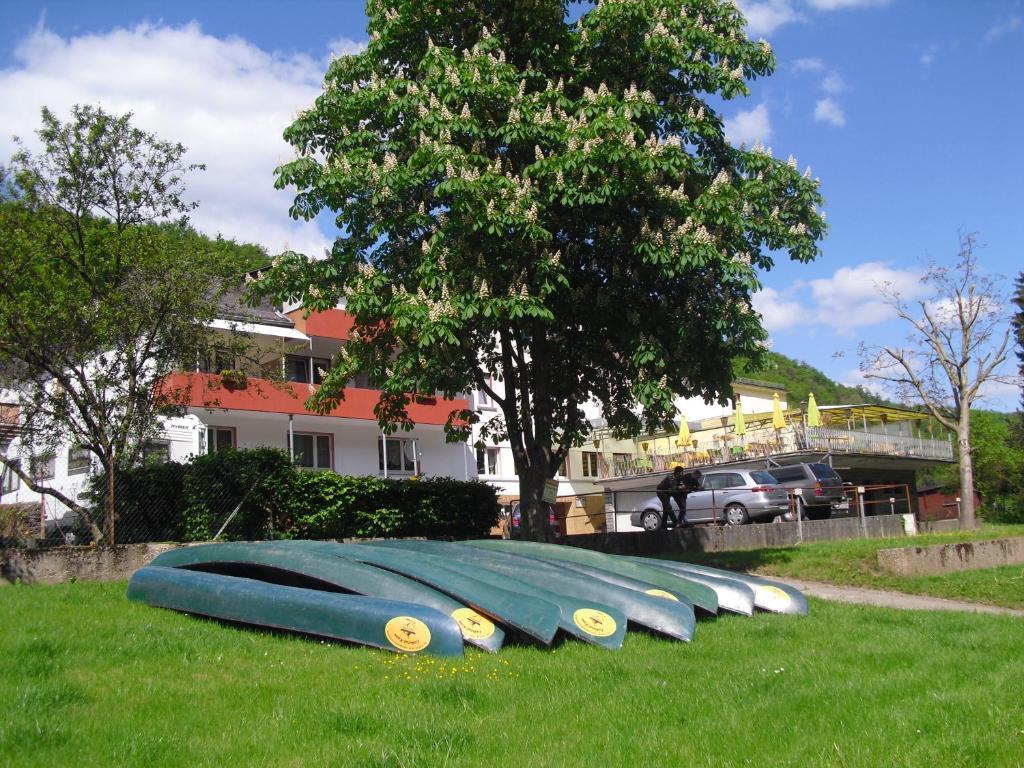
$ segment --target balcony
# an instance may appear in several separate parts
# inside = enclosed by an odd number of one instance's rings
[[[302,383],[273,381],[261,378],[247,377],[244,382],[225,382],[221,375],[202,373],[174,373],[164,379],[160,386],[160,393],[168,404],[186,407],[300,415],[320,415],[306,409],[305,402],[316,390],[316,386]],[[447,400],[429,396],[415,398],[408,406],[409,417],[417,424],[432,425],[445,425],[451,412],[470,408],[466,399]],[[380,390],[349,387],[345,389],[345,399],[327,414],[321,414],[330,417],[376,421],[375,408],[379,402]]]
[[[947,462],[954,461],[954,450],[951,441],[930,438],[895,435],[835,427],[797,427],[780,430],[751,431],[741,439],[734,435],[720,435],[714,440],[695,440],[690,449],[667,454],[643,453],[628,456],[618,455],[611,461],[601,458],[599,465],[599,479],[629,477],[670,470],[676,466],[700,468],[723,464],[764,460],[807,453],[820,455],[835,454]]]

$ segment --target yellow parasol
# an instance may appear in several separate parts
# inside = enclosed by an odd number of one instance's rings
[[[678,436],[676,442],[677,447],[684,448],[688,448],[691,440],[691,433],[690,433],[687,421],[684,415],[681,415],[680,427]]]
[[[807,420],[807,426],[812,427],[821,427],[821,416],[813,393],[809,393],[808,399]]]
[[[735,401],[735,434],[741,436],[745,434],[745,422],[742,409],[742,405],[740,397],[737,394]]]
[[[774,430],[782,430],[785,426],[785,419],[782,410],[779,394],[776,392],[773,396],[773,403],[772,422]]]

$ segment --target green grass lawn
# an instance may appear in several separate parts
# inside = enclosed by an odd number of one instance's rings
[[[807,543],[791,547],[712,553],[689,553],[681,559],[733,569],[746,570],[769,576],[782,576],[840,584],[895,590],[909,593],[952,598],[1024,609],[1024,565],[956,572],[938,576],[914,577],[899,577],[878,568],[876,553],[879,549],[923,546],[1024,535],[1024,525],[986,525],[975,531],[886,539],[860,539]]]
[[[728,616],[700,622],[695,642],[686,645],[632,632],[618,654],[570,641],[553,651],[512,646],[493,656],[471,651],[461,664],[249,631],[126,602],[123,583],[0,588],[0,766],[56,766],[568,766],[1018,766],[1024,763],[1024,621],[1009,617],[898,611],[812,601],[810,616]]]

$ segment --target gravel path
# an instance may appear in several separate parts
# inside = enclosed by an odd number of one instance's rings
[[[785,583],[798,589],[806,595],[834,601],[912,610],[956,611],[1017,616],[1024,617],[1024,610],[1013,609],[957,600],[858,587],[832,585],[832,584],[771,576],[771,579]]]

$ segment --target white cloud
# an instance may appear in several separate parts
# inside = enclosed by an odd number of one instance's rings
[[[9,136],[17,133],[33,148],[40,109],[45,104],[63,118],[73,104],[98,104],[112,113],[133,112],[135,125],[190,147],[187,160],[206,164],[207,170],[188,178],[189,195],[201,203],[192,218],[196,227],[205,232],[264,244],[272,253],[288,247],[318,256],[329,242],[312,222],[294,222],[287,214],[293,192],[273,190],[273,168],[293,153],[281,134],[299,109],[308,108],[319,93],[325,64],[308,56],[271,54],[238,37],[218,38],[206,34],[195,23],[180,27],[148,25],[65,38],[41,26],[21,41],[14,52],[14,65],[0,73],[0,158],[9,156],[13,146]],[[359,47],[354,41],[336,41],[335,51]]]
[[[792,64],[792,69],[796,72],[820,72],[826,69],[826,64],[822,59],[810,57],[796,59]]]
[[[367,45],[367,41],[358,41],[345,37],[332,40],[328,43],[328,51],[332,54],[338,57],[360,53],[366,49]]]
[[[925,289],[920,280],[920,274],[914,271],[895,269],[883,262],[867,262],[851,267],[841,267],[831,278],[811,280],[809,286],[813,307],[810,314],[815,323],[831,327],[843,334],[849,334],[853,329],[883,323],[895,317],[894,309],[884,302],[878,290],[883,287],[897,292],[905,299],[911,299],[921,296]]]
[[[793,300],[785,298],[783,294],[775,289],[767,287],[754,294],[752,298],[753,307],[762,317],[764,327],[770,332],[775,332],[795,326],[806,317],[808,310],[807,306]]]
[[[741,0],[739,6],[747,22],[747,33],[754,36],[771,34],[778,28],[788,23],[803,20],[803,16],[796,11],[791,0]]]
[[[752,35],[769,35],[782,26],[789,23],[807,21],[807,16],[804,11],[808,9],[814,12],[819,12],[885,6],[891,0],[801,0],[806,9],[801,9],[799,0],[738,0],[738,4],[748,23],[747,32]]]
[[[1015,15],[1004,19],[1000,19],[990,27],[984,35],[984,39],[988,42],[992,42],[1021,28],[1023,21],[1021,17]]]
[[[822,80],[819,86],[825,93],[836,94],[846,91],[846,83],[837,71],[829,71]]]
[[[919,59],[920,63],[924,66],[929,66],[935,61],[939,46],[936,44],[931,44],[923,51]]]
[[[764,142],[769,141],[772,131],[771,122],[767,106],[763,103],[752,109],[739,112],[734,116],[725,120],[725,132],[727,140],[734,145],[745,144],[749,146],[759,141]]]
[[[841,107],[834,99],[828,97],[817,101],[814,111],[814,119],[818,122],[826,122],[835,126],[844,126],[846,123],[845,115]]]

